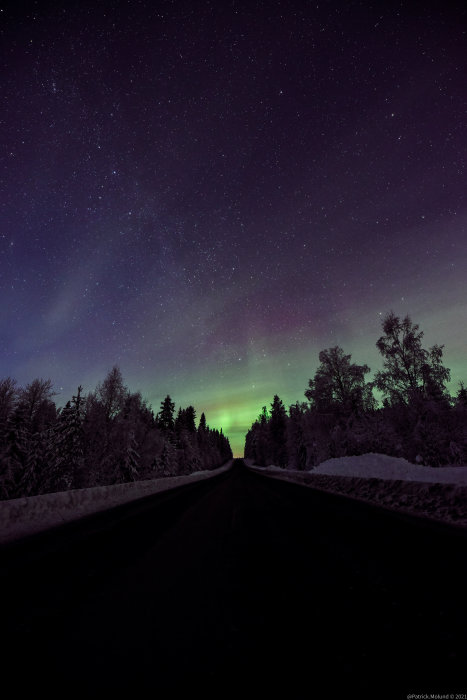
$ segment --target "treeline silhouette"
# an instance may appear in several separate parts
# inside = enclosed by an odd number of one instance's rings
[[[383,334],[376,343],[383,360],[383,368],[376,373],[372,382],[364,379],[371,369],[366,365],[357,365],[337,346],[322,351],[319,355],[320,364],[305,393],[308,402],[298,402],[290,406],[288,413],[278,395],[274,396],[270,411],[264,406],[260,415],[246,435],[245,456],[264,466],[269,464],[301,470],[309,469],[330,458],[376,452],[405,458],[410,462],[437,467],[447,464],[465,464],[467,460],[467,391],[462,381],[456,396],[451,396],[446,388],[451,372],[442,365],[443,346],[436,345],[426,350],[422,345],[423,334],[407,315],[403,320],[390,311],[382,321]],[[379,406],[374,395],[374,388],[380,392],[383,404]]]
[[[0,380],[0,498],[7,499],[64,490],[186,474],[205,469],[213,469],[220,466],[233,456],[229,442],[222,432],[208,427],[204,412],[197,427],[195,410],[192,405],[175,413],[175,404],[168,395],[163,401],[156,416],[139,392],[132,393],[124,384],[120,370],[116,365],[95,390],[83,396],[81,386],[65,406],[57,409],[53,399],[55,394],[50,380],[36,379],[22,389],[10,378]]]

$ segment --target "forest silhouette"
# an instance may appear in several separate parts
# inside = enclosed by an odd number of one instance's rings
[[[351,356],[337,346],[319,352],[319,365],[305,392],[306,402],[297,402],[286,409],[278,395],[274,396],[270,410],[265,406],[247,433],[245,441],[245,456],[261,466],[272,464],[285,468],[307,470],[330,458],[374,452],[405,458],[411,462],[436,467],[448,464],[465,464],[467,457],[467,390],[461,381],[456,395],[452,396],[446,387],[451,372],[443,366],[443,346],[422,347],[423,333],[408,315],[402,320],[391,311],[382,321],[383,334],[376,343],[384,364],[371,381],[365,380],[371,368],[351,362]],[[82,386],[65,406],[56,408],[52,380],[36,379],[20,388],[11,377],[0,380],[0,498],[7,499],[65,490],[179,475],[218,468],[233,456],[229,441],[222,430],[210,429],[203,412],[197,426],[195,407],[178,408],[178,413],[169,394],[163,399],[156,415],[140,392],[133,393],[125,386],[119,366],[114,366],[95,390],[83,395]],[[383,402],[379,405],[374,394],[376,389]]]
[[[221,431],[209,428],[203,412],[196,428],[194,407],[180,408],[175,415],[175,405],[169,395],[163,400],[156,416],[139,392],[133,393],[125,386],[119,367],[114,366],[102,383],[84,397],[81,386],[74,397],[59,409],[53,401],[54,391],[50,380],[36,379],[22,389],[10,378],[0,380],[0,496],[5,499],[51,492],[179,475],[219,467],[232,457],[229,441]]]
[[[437,467],[448,464],[465,464],[467,459],[467,390],[461,381],[456,396],[451,396],[446,387],[451,372],[443,366],[443,346],[435,345],[426,350],[422,345],[423,333],[408,315],[402,319],[390,311],[382,321],[383,334],[376,343],[383,360],[383,368],[375,373],[373,381],[365,381],[370,370],[369,366],[352,363],[351,356],[336,345],[319,353],[320,364],[305,393],[308,402],[296,402],[286,410],[279,396],[275,395],[269,411],[265,405],[246,435],[245,456],[261,466],[273,464],[285,468],[307,470],[330,458],[374,452],[405,458],[410,462]],[[378,405],[374,390],[382,395],[382,405]]]

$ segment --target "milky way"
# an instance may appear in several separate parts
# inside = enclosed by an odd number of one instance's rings
[[[0,373],[27,383],[37,376],[52,378],[61,400],[67,400],[80,382],[89,391],[117,363],[131,389],[140,389],[156,409],[168,392],[179,405],[194,404],[212,427],[224,427],[236,454],[241,454],[244,433],[265,403],[277,392],[286,404],[300,399],[317,366],[319,350],[339,344],[357,361],[377,370],[381,365],[375,346],[385,312],[409,313],[425,332],[426,344],[445,343],[445,364],[452,369],[452,392],[466,373],[467,182],[464,168],[467,145],[467,15],[464,5],[415,10],[410,3],[313,3],[289,2],[167,2],[2,4],[0,240]]]

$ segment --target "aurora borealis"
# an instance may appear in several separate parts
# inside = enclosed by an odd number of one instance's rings
[[[464,3],[417,8],[413,3],[204,2],[101,2],[2,3],[0,15],[2,43],[0,226],[0,373],[26,383],[38,376],[52,378],[60,399],[67,400],[81,383],[89,391],[117,363],[130,389],[141,390],[155,409],[168,392],[179,407],[193,404],[211,426],[225,429],[236,455],[242,454],[244,434],[261,409],[277,392],[286,405],[301,399],[323,348],[339,345],[356,361],[377,370],[381,364],[375,345],[384,313],[409,314],[425,333],[426,344],[445,343],[445,365],[451,368],[453,392],[460,379],[467,379],[466,355],[467,185],[465,170],[467,115],[467,13]]]

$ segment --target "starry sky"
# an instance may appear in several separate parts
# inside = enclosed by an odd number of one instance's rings
[[[242,454],[245,431],[276,392],[287,405],[300,399],[317,367],[319,350],[337,345],[374,371],[382,366],[375,344],[381,333],[381,319],[391,308],[397,315],[409,314],[425,333],[426,345],[445,343],[445,365],[451,368],[453,393],[460,378],[467,379],[467,183],[465,165],[467,146],[467,12],[464,4],[399,2],[187,1],[68,2],[0,2],[1,60],[0,125],[0,373],[26,383],[38,376],[54,380],[58,403],[66,401],[81,383],[89,391],[118,363],[129,388],[141,391],[156,410],[167,392],[180,405],[206,412],[209,426],[225,429],[236,455]]]

